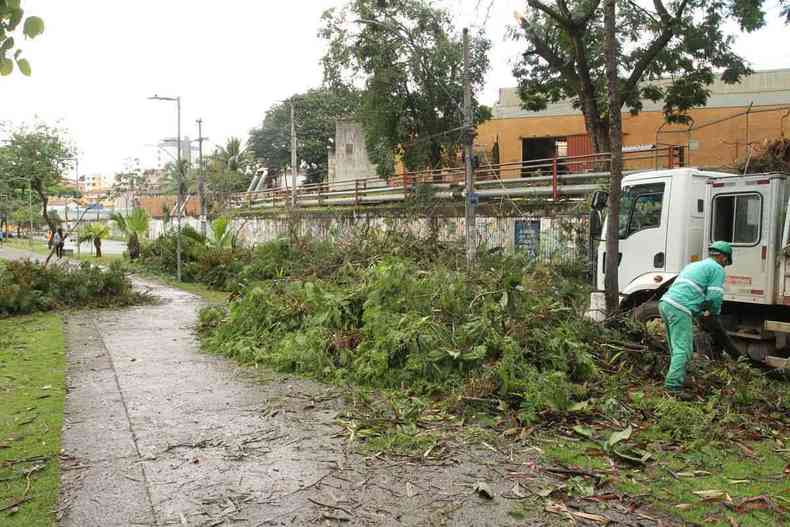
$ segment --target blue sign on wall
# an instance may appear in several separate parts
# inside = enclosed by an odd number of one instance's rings
[[[541,224],[540,220],[515,220],[514,231],[514,246],[517,251],[526,251],[529,258],[537,258],[539,253],[540,243],[540,236]]]

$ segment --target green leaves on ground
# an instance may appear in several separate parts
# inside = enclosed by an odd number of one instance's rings
[[[377,243],[375,234],[367,237],[328,243],[301,241],[296,245],[281,241],[261,245],[239,275],[244,285],[227,315],[214,309],[203,314],[206,348],[248,361],[265,363],[282,370],[305,373],[329,380],[392,388],[409,385],[411,392],[425,394],[467,389],[477,397],[498,397],[520,408],[519,417],[526,421],[539,420],[541,415],[565,412],[587,394],[585,384],[598,374],[591,351],[602,335],[593,324],[579,317],[584,287],[548,267],[532,266],[521,256],[493,257],[471,275],[451,264],[455,250],[438,244],[420,244],[412,257],[382,257],[404,240],[389,234],[389,249]],[[477,381],[465,387],[471,377]]]
[[[0,317],[64,308],[125,306],[144,302],[148,297],[132,290],[132,284],[118,261],[111,264],[109,269],[105,270],[87,263],[82,263],[79,267],[55,266],[45,267],[39,263],[28,261],[11,261],[5,263],[0,270]]]

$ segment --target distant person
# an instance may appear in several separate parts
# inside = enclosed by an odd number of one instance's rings
[[[65,236],[63,232],[62,228],[58,228],[54,235],[53,234],[52,243],[55,247],[56,255],[59,260],[63,257],[63,251],[65,243]]]
[[[53,244],[54,232],[51,230],[49,230],[48,233],[48,249],[51,250],[52,250]]]

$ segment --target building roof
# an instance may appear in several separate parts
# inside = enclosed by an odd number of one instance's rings
[[[711,93],[705,108],[745,107],[753,103],[754,106],[769,106],[790,104],[790,68],[770,70],[757,71],[736,84],[727,84],[717,79],[709,88]],[[535,112],[523,109],[517,88],[500,88],[499,99],[492,109],[494,119],[511,118],[556,116],[565,115],[580,115],[580,110],[573,107],[570,99],[551,104],[543,111]],[[664,104],[645,100],[643,111],[662,111]]]

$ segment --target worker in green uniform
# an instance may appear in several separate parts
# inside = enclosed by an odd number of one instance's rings
[[[709,246],[709,258],[690,264],[683,269],[673,284],[659,301],[659,311],[666,327],[668,341],[671,353],[671,363],[665,379],[665,388],[671,392],[680,392],[685,381],[687,364],[693,352],[693,318],[710,315],[719,316],[724,294],[725,271],[724,267],[732,264],[732,246],[726,241],[717,241]]]

